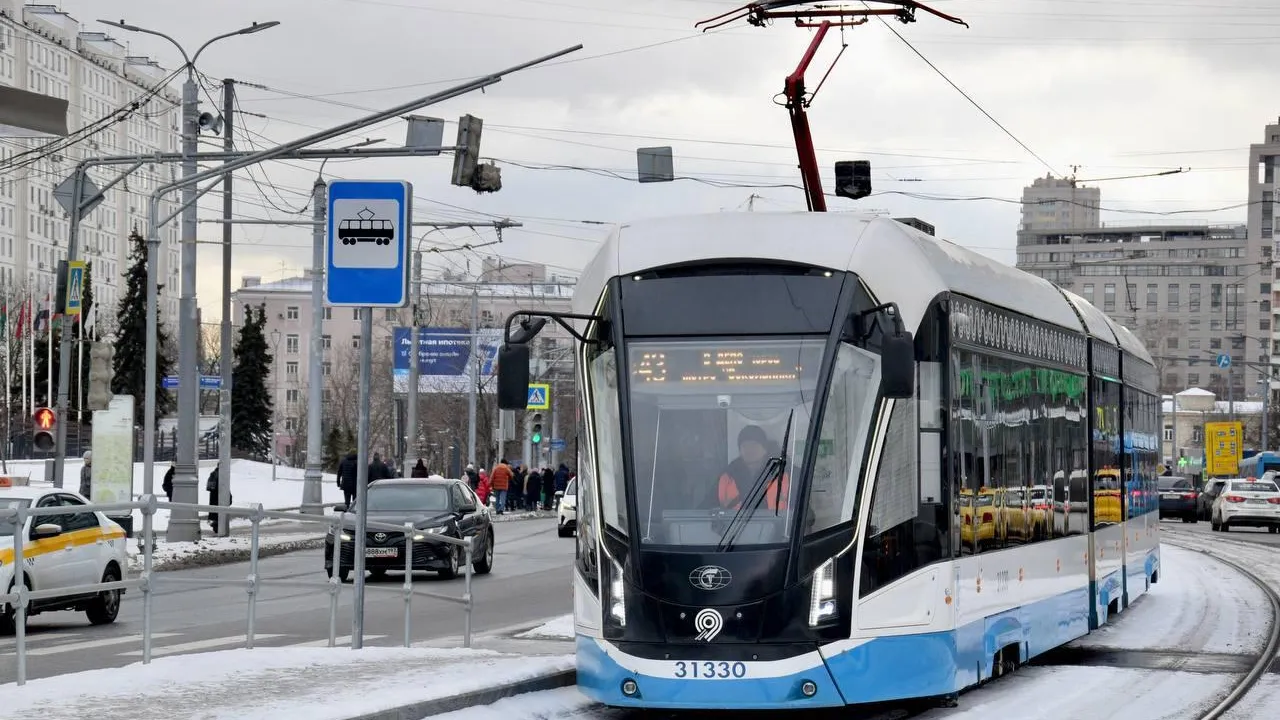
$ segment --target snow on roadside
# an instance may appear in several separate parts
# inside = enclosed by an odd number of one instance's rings
[[[595,705],[594,701],[585,696],[575,686],[531,693],[503,699],[489,705],[469,708],[432,716],[430,720],[504,720],[561,718],[583,713]]]
[[[224,562],[247,561],[251,550],[251,538],[246,536],[233,536],[225,538],[218,537],[204,538],[197,542],[158,543],[153,556],[153,569],[162,570],[174,565],[185,567],[216,561]],[[283,552],[317,547],[324,541],[316,533],[293,533],[295,534],[261,535],[259,541],[260,558]],[[140,572],[143,567],[143,557],[135,544],[129,544],[129,563],[131,571]]]
[[[567,614],[553,619],[536,628],[514,635],[520,639],[557,639],[572,640],[576,638],[574,619],[572,614]]]
[[[1165,544],[1161,546],[1162,571],[1158,582],[1114,621],[1072,644],[1084,647],[1162,649],[1190,649],[1213,653],[1257,653],[1266,640],[1256,631],[1270,623],[1270,612],[1263,593],[1249,579],[1230,567],[1188,550]]]
[[[21,687],[11,684],[0,686],[0,704],[8,716],[59,719],[132,720],[145,717],[214,718],[221,720],[257,720],[264,717],[306,720],[338,720],[488,688],[498,682],[512,682],[573,668],[573,656],[518,656],[478,650],[408,648],[256,648],[158,658],[151,663],[74,673],[33,680]]]

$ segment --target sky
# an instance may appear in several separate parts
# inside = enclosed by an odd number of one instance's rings
[[[187,48],[255,21],[279,20],[280,27],[210,45],[196,63],[215,99],[223,77],[254,85],[238,85],[240,146],[260,149],[307,135],[580,43],[585,49],[416,113],[446,119],[445,144],[454,142],[457,118],[467,113],[484,119],[481,155],[502,167],[502,191],[484,195],[449,184],[452,157],[328,161],[324,178],[404,179],[414,183],[416,220],[487,222],[505,217],[524,225],[497,235],[489,228],[436,231],[419,239],[431,270],[476,270],[485,255],[549,264],[552,272],[572,274],[588,263],[608,223],[678,213],[804,210],[787,110],[774,101],[813,35],[782,20],[764,29],[737,22],[718,32],[700,33],[693,24],[742,5],[730,0],[490,0],[480,4],[437,0],[227,0],[184,4],[168,0],[63,0],[61,7],[91,30],[107,29],[135,54],[150,55],[168,69],[182,64],[175,48],[158,38],[106,28],[94,19],[119,19],[170,34]],[[1245,222],[1248,148],[1280,114],[1280,106],[1266,100],[1280,56],[1280,6],[1260,0],[937,0],[932,6],[968,21],[968,29],[919,12],[915,24],[872,22],[829,35],[809,70],[810,89],[831,69],[808,111],[827,190],[836,160],[871,160],[874,195],[862,200],[830,199],[830,209],[918,217],[936,226],[938,235],[1012,265],[1022,186],[1047,174],[1099,181],[1105,222]],[[238,218],[309,219],[308,196],[320,163],[288,161],[237,174]],[[247,274],[270,280],[300,275],[311,259],[310,228],[242,224],[234,230],[233,285]],[[636,148],[671,145],[678,179],[671,183],[636,183]],[[200,252],[199,301],[206,318],[218,316],[220,250],[205,245]],[[330,148],[379,137],[384,148],[404,144],[405,122],[393,120],[328,143]],[[212,194],[202,205],[202,218],[219,217],[222,202]],[[201,223],[200,240],[219,241],[220,225]],[[1175,169],[1189,170],[1172,176],[1117,179]]]

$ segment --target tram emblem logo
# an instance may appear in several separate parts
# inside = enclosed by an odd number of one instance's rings
[[[732,577],[731,573],[723,567],[712,565],[706,565],[695,568],[689,575],[689,581],[694,587],[702,590],[711,591],[723,588],[730,584]]]
[[[695,639],[701,641],[710,642],[722,631],[724,623],[722,615],[718,611],[708,608],[699,611],[694,618],[695,629],[699,631]]]

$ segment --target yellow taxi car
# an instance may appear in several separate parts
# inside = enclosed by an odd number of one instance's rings
[[[121,580],[127,564],[126,532],[121,526],[98,512],[87,511],[74,514],[27,518],[21,530],[23,540],[24,578],[29,591],[55,590]],[[113,623],[118,615],[122,589],[92,593],[74,593],[30,601],[26,616],[50,611],[69,610],[85,612],[90,623],[96,625]],[[70,490],[48,487],[0,487],[0,509],[85,506],[89,502],[82,496]],[[11,593],[15,586],[14,518],[0,518],[0,587]],[[16,620],[15,604],[4,603],[0,610],[0,633],[12,633]]]

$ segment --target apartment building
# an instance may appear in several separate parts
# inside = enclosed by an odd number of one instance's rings
[[[180,97],[164,83],[170,73],[148,57],[129,55],[125,46],[105,33],[83,31],[78,21],[54,5],[25,4],[17,0],[0,0],[0,84],[63,99],[69,103],[68,129],[72,134],[96,123],[103,127],[84,133],[84,139],[37,162],[9,167],[16,156],[49,142],[48,138],[0,138],[0,233],[0,285],[9,298],[35,297],[40,302],[52,290],[58,261],[66,259],[69,217],[53,197],[53,189],[70,175],[76,163],[87,157],[177,151],[180,147]],[[80,230],[81,258],[93,263],[94,296],[107,314],[98,320],[112,322],[116,303],[124,290],[122,277],[128,266],[128,235],[133,228],[146,228],[146,201],[152,191],[175,177],[176,166],[144,165],[107,193],[103,202],[83,219]],[[174,223],[163,229],[161,263],[163,289],[160,310],[168,320],[177,315],[178,231]],[[131,102],[150,96],[157,87],[158,91],[122,122],[100,122]],[[103,188],[120,169],[90,170],[91,181]],[[164,203],[165,215],[175,209],[172,203]]]
[[[1056,178],[1050,175],[1037,179],[1023,189],[1020,230],[1029,231],[1054,228],[1078,228],[1091,229],[1100,227],[1100,211],[1101,195],[1099,187],[1082,187],[1074,178]]]
[[[500,328],[509,314],[520,308],[568,312],[575,278],[549,274],[545,266],[533,264],[510,265],[488,258],[478,277],[448,275],[423,281],[417,295],[419,327],[470,329],[474,315],[478,329]],[[279,421],[276,431],[276,449],[282,456],[292,457],[310,382],[309,363],[312,324],[311,297],[313,274],[307,270],[302,276],[264,283],[260,277],[246,276],[232,298],[236,325],[243,324],[246,308],[264,306],[267,320],[265,330],[269,347],[274,344],[277,359],[273,395]],[[339,377],[354,384],[354,369],[361,336],[360,309],[341,307],[323,308],[322,373],[326,378],[325,399]],[[392,384],[392,346],[395,328],[410,326],[412,309],[374,309],[373,326],[374,365],[372,383]],[[543,359],[534,372],[570,362],[568,335],[550,323],[539,337],[536,353]]]
[[[1277,159],[1280,155],[1280,121],[1265,125],[1262,142],[1251,144],[1248,168],[1248,227],[1250,236],[1258,238],[1265,248],[1272,250],[1277,241],[1275,235],[1275,202],[1280,183],[1277,173]],[[1270,343],[1270,385],[1273,391],[1280,389],[1280,325],[1280,318],[1273,317]],[[1268,298],[1272,314],[1280,313],[1280,282],[1274,282]],[[1268,269],[1269,276],[1274,280],[1280,281],[1280,268],[1273,267]]]
[[[1155,357],[1163,391],[1171,394],[1193,386],[1210,389],[1226,400],[1232,393],[1237,401],[1258,395],[1259,368],[1269,363],[1272,330],[1270,248],[1252,240],[1246,226],[1193,223],[1174,225],[1103,224],[1096,228],[1054,228],[1022,230],[1018,233],[1017,266],[1085,297],[1118,322],[1134,330]],[[1217,355],[1229,355],[1231,368],[1216,367]]]

